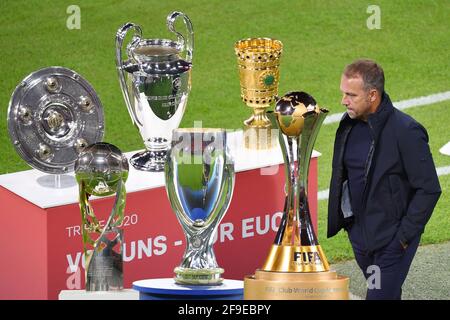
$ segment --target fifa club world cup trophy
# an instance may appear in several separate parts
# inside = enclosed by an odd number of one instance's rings
[[[302,299],[308,300],[349,299],[348,278],[337,275],[336,271],[330,270],[328,262],[318,242],[311,220],[308,202],[308,176],[311,153],[321,125],[327,114],[328,110],[319,107],[313,97],[304,92],[290,92],[277,101],[275,111],[267,115],[279,129],[279,139],[285,163],[286,173],[286,196],[283,216],[274,242],[265,261],[260,269],[256,270],[255,275],[246,277],[244,281],[244,299],[278,299],[289,300]]]

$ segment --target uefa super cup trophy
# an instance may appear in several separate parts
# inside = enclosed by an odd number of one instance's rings
[[[247,106],[252,108],[253,114],[250,118],[244,121],[244,129],[245,147],[252,149],[267,149],[272,147],[271,121],[266,117],[266,110],[270,105],[276,101],[278,93],[280,57],[281,57],[283,46],[281,41],[268,38],[251,38],[242,40],[236,42],[234,46],[238,61],[241,91],[241,98]]]
[[[174,129],[172,146],[165,169],[166,188],[171,205],[184,231],[187,240],[186,249],[181,264],[175,268],[175,282],[180,284],[203,285],[213,285],[222,283],[221,274],[225,271],[218,266],[213,249],[214,234],[230,203],[234,186],[234,163],[227,150],[226,131],[221,129],[195,129]]]
[[[127,23],[118,30],[116,37],[116,62],[120,84],[126,105],[133,122],[138,128],[147,150],[131,156],[130,162],[137,170],[152,171],[164,171],[164,165],[170,145],[172,130],[178,127],[184,114],[191,85],[191,74],[194,37],[193,29],[190,19],[184,14],[180,12],[172,12],[167,18],[167,28],[178,36],[176,41],[165,39],[142,39],[142,31],[140,26],[133,23]],[[123,43],[126,35],[133,28],[134,33],[130,43],[127,44],[126,50],[127,60],[122,60]],[[174,25],[178,18],[182,18],[187,29],[187,33],[184,37],[180,32],[176,31]]]
[[[261,269],[257,270],[254,276],[246,277],[244,281],[244,299],[348,299],[348,278],[339,276],[335,271],[330,270],[329,265],[316,237],[311,220],[308,199],[308,176],[311,153],[321,125],[327,114],[328,110],[319,107],[313,97],[304,92],[290,92],[277,101],[274,114],[269,112],[268,116],[279,129],[279,139],[285,163],[286,173],[286,196],[283,216],[275,240]]]
[[[125,183],[128,176],[128,163],[126,158],[118,148],[108,143],[99,142],[86,147],[80,155],[75,164],[76,179],[79,185],[79,198],[82,221],[82,235],[85,258],[86,291],[106,291],[123,289],[123,262],[122,255],[123,231],[120,227],[123,221],[126,196]],[[96,216],[89,202],[90,195],[102,197],[111,195],[116,194],[115,202],[109,217],[104,225]]]

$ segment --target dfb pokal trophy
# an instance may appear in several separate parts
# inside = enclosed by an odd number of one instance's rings
[[[79,156],[75,164],[76,179],[79,185],[79,201],[82,220],[82,236],[85,259],[86,291],[106,291],[123,289],[123,262],[122,255],[123,231],[120,227],[123,220],[126,195],[125,183],[128,176],[128,163],[126,158],[118,148],[108,143],[99,142],[86,147]],[[108,196],[116,194],[113,208],[106,223],[97,218],[89,201],[91,195],[99,197]]]
[[[270,105],[276,101],[278,93],[280,57],[281,57],[283,46],[281,41],[268,38],[250,38],[237,41],[234,46],[238,61],[241,92],[241,98],[246,105],[252,108],[253,112],[252,116],[248,119],[244,121],[244,135],[245,147],[249,149],[269,149],[276,145],[276,140],[272,141],[271,123],[266,114],[266,110]]]
[[[313,97],[303,92],[290,92],[277,101],[275,111],[267,115],[279,129],[279,141],[283,154],[286,171],[286,196],[283,216],[275,240],[263,265],[260,269],[256,270],[255,275],[245,277],[244,284],[244,299],[322,300],[349,299],[349,278],[337,275],[336,271],[330,270],[327,260],[319,244],[311,221],[307,193],[309,166],[313,147],[321,125],[327,114],[328,110],[319,107]]]
[[[169,200],[178,220],[184,231],[187,242],[181,264],[174,269],[176,284],[195,285],[217,285],[222,283],[223,279],[220,275],[225,271],[218,266],[213,249],[214,235],[220,222],[224,216],[231,201],[234,185],[234,163],[227,149],[226,130],[218,129],[192,128],[194,129],[177,129],[173,131],[173,140],[165,170],[166,188]]]
[[[171,141],[172,130],[178,127],[184,114],[191,86],[191,74],[194,38],[193,29],[190,19],[181,12],[172,12],[167,18],[168,29],[176,35],[177,41],[165,39],[143,39],[141,26],[128,22],[117,31],[116,40],[116,61],[120,85],[126,105],[134,125],[138,128],[147,150],[133,155],[130,162],[136,169],[146,171],[163,171],[165,162]],[[188,30],[184,36],[179,32],[175,30],[175,23],[180,17]],[[125,50],[123,50],[124,41],[127,33],[133,29],[134,33]],[[122,61],[122,51],[126,51],[127,59]]]

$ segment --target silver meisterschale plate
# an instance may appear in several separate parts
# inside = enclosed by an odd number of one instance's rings
[[[67,173],[74,170],[74,164],[79,154],[86,146],[102,140],[104,132],[104,118],[102,104],[91,85],[77,73],[64,67],[49,67],[37,71],[30,74],[17,86],[11,97],[9,105],[7,118],[9,134],[12,142],[18,153],[30,166],[43,172],[56,174]]]

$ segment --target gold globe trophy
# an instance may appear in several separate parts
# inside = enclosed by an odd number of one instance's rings
[[[279,129],[279,139],[285,163],[286,173],[286,196],[283,216],[273,245],[261,269],[256,270],[255,275],[244,277],[244,299],[255,300],[263,299],[302,300],[324,300],[349,299],[349,278],[336,275],[336,271],[330,270],[328,262],[320,246],[312,226],[307,196],[308,174],[312,150],[321,125],[329,110],[319,108],[313,97],[303,92],[290,92],[284,96],[276,103],[275,112],[267,114],[269,118]],[[294,142],[296,142],[297,157],[294,159]]]
[[[275,145],[272,140],[271,122],[266,115],[266,110],[276,99],[278,92],[280,57],[282,53],[282,43],[278,40],[267,38],[251,38],[238,41],[235,44],[235,51],[238,60],[241,92],[241,97],[244,103],[253,109],[253,113],[251,117],[244,121],[244,139],[246,148],[255,149],[269,149]]]

